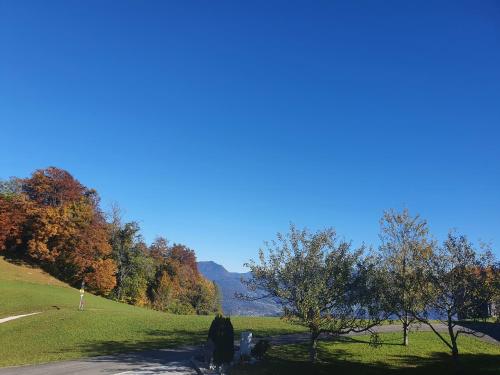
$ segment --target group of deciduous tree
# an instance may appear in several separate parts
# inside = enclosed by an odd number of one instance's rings
[[[412,217],[407,210],[399,212],[392,210],[385,213],[381,221],[381,244],[379,256],[382,271],[385,275],[386,285],[384,294],[385,310],[397,316],[403,324],[404,338],[403,345],[408,345],[408,329],[412,323],[417,322],[427,325],[450,350],[454,359],[458,358],[458,348],[457,339],[460,334],[475,334],[472,330],[462,325],[460,321],[468,318],[487,318],[489,306],[500,306],[500,266],[489,249],[476,249],[466,236],[451,231],[441,245],[430,236],[427,222],[418,215]],[[438,329],[438,323],[445,325],[448,332],[444,333]]]
[[[14,178],[0,183],[0,251],[11,257],[21,258],[38,264],[55,276],[76,286],[83,281],[93,292],[121,301],[175,313],[194,314],[206,314],[220,311],[220,294],[215,284],[204,278],[198,271],[194,251],[181,244],[170,245],[164,238],[158,238],[149,247],[142,238],[139,226],[136,222],[123,223],[119,210],[114,207],[108,221],[100,206],[97,192],[84,186],[66,171],[52,167],[36,171],[28,178]]]
[[[272,298],[283,307],[284,317],[309,329],[311,334],[310,349],[310,359],[315,362],[317,340],[321,333],[337,335],[352,332],[369,331],[385,319],[397,317],[402,323],[403,345],[409,345],[408,333],[411,325],[418,322],[429,326],[450,350],[454,359],[458,359],[457,337],[462,333],[474,334],[459,321],[466,317],[480,317],[482,308],[494,301],[500,306],[500,270],[490,251],[479,252],[465,236],[451,232],[441,246],[431,238],[427,222],[405,210],[398,212],[392,210],[385,212],[381,222],[381,244],[379,250],[366,253],[364,248],[352,249],[351,243],[339,238],[331,227],[314,233],[291,226],[288,234],[278,234],[277,239],[268,243],[260,251],[258,261],[252,261],[248,264],[253,276],[247,283],[253,297],[243,295],[239,298]],[[446,332],[441,331],[436,322],[446,325]]]

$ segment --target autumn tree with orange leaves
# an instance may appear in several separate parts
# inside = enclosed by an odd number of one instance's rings
[[[196,262],[196,257],[193,250],[181,244],[174,244],[170,247],[164,238],[160,237],[153,242],[150,248],[151,254],[155,257],[157,266],[156,277],[152,287],[151,296],[153,306],[157,309],[180,314],[206,314],[220,312],[221,308],[219,292],[215,284],[207,280],[199,273]]]
[[[21,244],[21,238],[23,226],[26,220],[29,202],[24,195],[20,194],[21,185],[18,179],[12,179],[6,182],[0,182],[0,251],[15,248]]]
[[[84,280],[91,289],[100,294],[107,294],[114,288],[116,267],[110,256],[111,250],[108,240],[107,225],[104,216],[99,208],[99,198],[95,190],[88,189],[67,172],[57,168],[52,167],[35,171],[30,178],[18,180],[19,190],[3,189],[0,198],[0,207],[2,220],[0,234],[0,247],[14,256],[25,257],[38,261],[54,275],[75,285]]]

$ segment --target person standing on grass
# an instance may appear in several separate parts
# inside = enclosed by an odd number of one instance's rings
[[[83,280],[82,283],[80,291],[80,297],[79,310],[82,311],[83,311],[85,306],[84,299],[84,289],[85,283]]]

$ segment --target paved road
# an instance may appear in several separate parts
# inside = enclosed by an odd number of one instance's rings
[[[483,327],[479,325],[471,325],[471,328],[457,327],[455,328],[465,329],[469,330],[470,334],[474,333],[474,336],[480,340],[494,344],[500,345],[499,330],[497,326],[493,326],[490,324]],[[273,345],[281,345],[308,342],[309,340],[309,335],[304,333],[300,333],[296,334],[291,334],[271,337],[270,340]],[[402,325],[393,324],[391,325],[383,325],[374,327],[372,330],[378,333],[383,333],[402,332]],[[427,332],[432,330],[429,326],[422,324],[415,324],[411,326],[411,331]],[[447,337],[447,326],[439,323],[434,325],[435,329],[439,332],[445,333],[445,337]],[[351,333],[341,336],[348,336],[365,335],[369,333],[365,332],[361,332],[359,333]],[[328,335],[322,335],[320,339],[331,340],[336,338]],[[477,329],[481,327],[481,331]]]
[[[190,366],[189,359],[198,352],[198,347],[185,347],[187,348],[174,349],[154,350],[110,356],[104,356],[72,361],[57,362],[42,365],[17,367],[0,369],[0,375],[64,375],[68,374],[85,375],[154,375],[164,374],[173,375],[195,375],[196,371]],[[307,334],[292,334],[288,335],[276,336],[270,338],[273,345],[279,345],[306,342],[310,339]],[[383,325],[373,329],[380,333],[401,331],[401,325]],[[479,339],[493,343],[500,344],[494,337],[481,333]],[[413,328],[421,331],[430,331],[428,326],[422,325]],[[437,330],[446,332],[447,328],[443,325],[437,325]],[[347,336],[359,335],[355,333]]]
[[[65,361],[32,366],[25,366],[6,368],[0,369],[0,375],[65,375],[69,374],[82,375],[100,375],[104,374],[111,375],[158,375],[162,374],[175,375],[195,375],[197,374],[190,364],[189,360],[198,349],[194,347],[187,347],[180,349],[174,349],[154,350],[110,356],[104,356],[72,361]]]

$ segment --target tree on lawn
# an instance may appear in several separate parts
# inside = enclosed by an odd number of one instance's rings
[[[310,359],[313,363],[317,358],[317,341],[321,333],[341,334],[365,331],[378,324],[383,317],[381,313],[381,290],[383,286],[378,277],[378,271],[368,259],[362,259],[362,249],[351,251],[351,243],[338,239],[333,229],[326,229],[312,234],[306,229],[300,230],[291,224],[288,235],[278,234],[276,240],[265,244],[265,249],[259,251],[259,263],[252,260],[246,266],[250,268],[253,277],[245,282],[251,295],[238,297],[249,299],[272,298],[282,306],[285,319],[308,328],[310,332]]]
[[[382,243],[380,249],[381,263],[387,276],[385,299],[386,310],[397,316],[403,326],[403,345],[408,346],[408,339],[409,327],[415,320],[410,311],[418,309],[422,303],[421,293],[415,279],[417,266],[421,259],[428,255],[433,245],[428,236],[428,224],[418,216],[411,216],[406,208],[401,213],[393,210],[385,212],[380,222],[381,228],[380,238]]]
[[[418,284],[422,292],[425,309],[411,311],[413,315],[421,322],[427,324],[451,351],[455,363],[457,364],[459,353],[457,339],[461,333],[478,334],[460,325],[458,319],[462,316],[466,316],[472,311],[478,311],[484,304],[489,302],[488,298],[491,294],[489,289],[490,285],[487,279],[489,273],[484,271],[490,269],[493,265],[493,256],[489,253],[479,255],[465,236],[450,233],[444,244],[423,261],[418,274]],[[430,319],[429,311],[437,312],[440,316],[440,322],[448,327],[447,334],[438,332],[435,325],[434,321]]]

